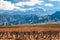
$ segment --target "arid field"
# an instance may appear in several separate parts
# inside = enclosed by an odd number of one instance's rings
[[[15,26],[3,26],[5,27],[1,26],[0,29],[0,40],[60,40],[60,24],[55,24],[51,25],[53,24],[49,24],[47,25],[27,25]]]
[[[15,26],[2,26],[0,27],[0,31],[42,31],[55,30],[60,30],[60,24],[56,24],[50,25],[52,24],[48,25],[50,24],[46,25],[27,25]]]

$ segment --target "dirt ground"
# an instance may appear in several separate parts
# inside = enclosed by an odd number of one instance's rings
[[[23,25],[23,26],[10,26],[10,27],[6,27],[5,25],[3,28],[2,26],[0,27],[0,38],[1,38],[0,40],[60,40],[60,25]],[[8,39],[8,38],[11,38],[11,39]],[[6,37],[7,39],[5,39]],[[16,33],[18,33],[16,34]],[[11,34],[12,33],[12,34]],[[21,33],[22,33],[22,34]],[[13,38],[13,39],[12,39]],[[18,38],[18,39],[17,39]]]
[[[58,25],[27,25],[23,26],[25,25],[21,26],[17,26],[5,27],[7,26],[4,27],[0,27],[0,31],[43,31],[54,30],[58,30],[56,31],[60,30],[60,24]]]

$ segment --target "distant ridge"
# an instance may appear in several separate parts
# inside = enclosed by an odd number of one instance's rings
[[[51,15],[39,16],[34,14],[26,15],[28,14],[24,15],[10,15],[4,14],[0,14],[0,26],[11,26],[16,25],[20,25],[25,24],[23,25],[28,24],[39,24],[43,23],[41,24],[47,23],[45,24],[54,23],[59,23],[60,21],[60,11],[57,11]]]

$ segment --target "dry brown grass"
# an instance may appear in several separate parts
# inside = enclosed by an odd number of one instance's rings
[[[8,32],[13,32],[13,31],[16,31],[16,32],[26,32],[29,31],[29,32],[36,31],[37,32],[39,31],[39,32],[42,32],[43,31],[46,32],[46,31],[52,31],[51,33],[54,34],[54,31],[60,31],[60,24],[54,24],[53,26],[52,24],[48,24],[48,25],[22,25],[22,26],[2,26],[0,27],[0,31],[2,31],[2,32],[6,32],[7,30]],[[25,40],[25,39],[23,39],[24,37],[22,39],[14,39],[14,40]],[[31,39],[30,40],[36,39],[31,37]],[[40,38],[39,40],[41,39],[41,40],[45,40],[45,39]],[[46,40],[48,40],[47,37]],[[53,40],[55,40],[54,38]],[[59,35],[60,35],[60,32]],[[60,36],[59,36],[60,39]],[[49,34],[48,32],[47,32]],[[53,32],[53,33],[52,32]],[[38,35],[38,34],[37,35]],[[30,35],[31,36],[31,35]],[[33,35],[32,35],[33,36]],[[49,36],[49,35],[48,35]],[[51,38],[51,37],[50,37]],[[5,39],[4,39],[5,40]],[[38,40],[38,39],[37,39]],[[50,40],[50,39],[49,40]]]
[[[60,30],[60,24],[56,24],[52,25],[53,24],[49,24],[47,25],[28,25],[16,26],[6,26],[2,27],[1,25],[0,30],[1,31],[41,31],[46,30],[44,31],[51,30]]]

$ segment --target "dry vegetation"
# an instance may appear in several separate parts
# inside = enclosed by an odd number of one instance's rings
[[[5,26],[3,27],[2,25],[0,28],[0,39],[5,40],[5,39],[7,40],[11,39],[12,40],[60,40],[60,24],[52,24],[54,25],[49,24],[47,25],[27,25],[15,26],[10,26],[12,27],[8,26],[7,27]],[[9,38],[7,39],[5,38]]]
[[[49,27],[56,28],[60,28],[60,24],[46,24],[42,25],[38,24],[34,25],[33,24],[29,25],[25,25],[13,26],[0,26],[0,28],[9,28],[7,27],[11,28],[15,28],[16,26],[16,28],[20,27],[18,28],[23,27],[38,27],[43,28],[41,27],[46,28],[46,27],[49,28]]]

